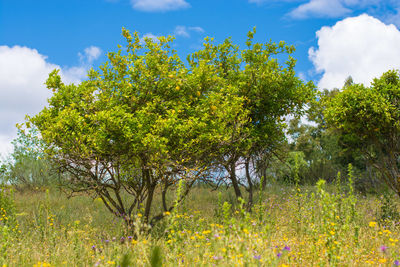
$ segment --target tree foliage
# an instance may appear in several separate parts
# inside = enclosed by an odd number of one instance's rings
[[[398,71],[388,71],[379,78],[374,79],[370,87],[366,87],[361,84],[353,84],[344,87],[342,91],[335,96],[328,104],[325,113],[327,121],[337,129],[340,134],[340,142],[347,147],[362,154],[369,164],[378,170],[386,184],[400,196],[400,180],[399,182],[400,173],[400,80]]]
[[[243,110],[244,98],[235,94],[235,89],[226,86],[225,81],[210,68],[208,59],[199,58],[195,65],[192,60],[189,68],[185,66],[175,52],[171,49],[172,37],[160,37],[157,42],[147,37],[143,45],[137,33],[131,34],[123,28],[123,35],[127,41],[126,47],[115,52],[108,53],[108,61],[97,71],[91,70],[88,75],[89,79],[77,85],[65,85],[56,70],[51,73],[46,83],[48,88],[53,90],[54,94],[49,100],[49,106],[28,120],[38,128],[47,147],[46,152],[62,171],[70,174],[66,184],[73,192],[88,192],[101,198],[110,211],[123,218],[130,226],[133,213],[140,211],[144,213],[145,222],[153,222],[162,217],[162,212],[150,220],[152,203],[155,194],[162,194],[163,211],[170,211],[172,207],[166,198],[168,189],[181,179],[185,181],[184,197],[197,179],[207,178],[212,170],[212,161],[222,146],[229,146],[232,142],[230,137],[235,125],[239,125],[247,120],[247,112]]]
[[[3,162],[0,173],[0,177],[3,183],[13,184],[18,189],[29,189],[46,186],[52,186],[58,183],[59,175],[55,172],[55,168],[47,158],[43,150],[43,141],[39,138],[37,129],[33,127],[28,130],[26,130],[19,128],[18,131],[17,138],[12,141],[13,147],[13,151],[9,157]]]
[[[248,38],[246,42],[246,49],[241,50],[228,39],[220,45],[214,45],[212,39],[205,43],[205,48],[193,55],[198,59],[208,59],[210,66],[227,87],[235,90],[236,95],[244,99],[243,111],[249,112],[249,120],[245,123],[240,125],[241,129],[236,124],[231,136],[232,142],[224,150],[217,161],[228,175],[225,177],[234,188],[236,197],[242,197],[241,186],[249,192],[249,204],[252,204],[254,178],[252,178],[251,169],[264,168],[264,170],[257,170],[257,173],[265,173],[266,163],[273,152],[285,139],[285,132],[286,124],[284,119],[288,114],[297,115],[302,113],[305,105],[314,98],[315,88],[312,82],[305,84],[295,75],[295,65],[296,61],[291,55],[294,51],[294,47],[289,45],[282,41],[277,44],[273,42],[261,43],[254,42],[255,29],[247,34]],[[236,172],[240,165],[245,167],[245,177],[238,177]]]

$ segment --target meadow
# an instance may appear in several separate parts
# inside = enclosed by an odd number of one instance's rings
[[[42,188],[21,192],[13,192],[9,187],[1,190],[0,249],[0,261],[3,266],[225,266],[398,266],[400,258],[399,247],[400,231],[397,221],[397,199],[386,195],[360,195],[354,192],[351,182],[340,181],[328,186],[322,179],[314,186],[298,186],[271,184],[263,191],[259,191],[255,197],[255,203],[250,213],[244,206],[244,201],[236,201],[231,189],[212,190],[206,186],[196,186],[183,203],[178,206],[159,223],[151,229],[145,226],[140,212],[135,215],[135,231],[127,231],[123,222],[108,212],[100,199],[92,199],[85,195],[69,198],[56,188]],[[161,209],[157,202],[153,209]]]

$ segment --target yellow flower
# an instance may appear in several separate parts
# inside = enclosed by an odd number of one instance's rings
[[[386,263],[387,260],[384,258],[378,260],[380,261],[378,262],[382,263]]]
[[[370,221],[369,223],[369,227],[375,227],[377,223],[373,221]]]

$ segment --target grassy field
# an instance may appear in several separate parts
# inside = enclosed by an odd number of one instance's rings
[[[256,195],[256,203],[251,213],[239,204],[232,206],[233,194],[228,190],[213,191],[204,187],[197,187],[191,193],[184,204],[180,206],[149,232],[126,232],[123,223],[106,210],[101,200],[82,196],[67,199],[65,195],[56,189],[32,191],[14,194],[15,203],[6,202],[3,191],[0,230],[0,261],[3,266],[160,266],[160,262],[165,266],[388,266],[399,265],[400,255],[399,249],[400,229],[394,220],[380,220],[394,214],[394,203],[382,200],[380,196],[356,196],[343,185],[326,187],[323,182],[314,187],[293,187],[276,185],[268,187],[263,193]],[[142,217],[140,213],[135,216],[137,226],[141,225]]]

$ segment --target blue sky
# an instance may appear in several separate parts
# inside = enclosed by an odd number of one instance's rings
[[[117,44],[125,44],[121,34],[121,27],[138,32],[146,36],[176,35],[175,48],[183,59],[201,46],[204,37],[209,36],[220,42],[230,36],[236,44],[244,45],[247,32],[256,26],[257,32],[255,39],[260,42],[284,40],[296,46],[297,72],[304,80],[313,80],[321,88],[340,87],[348,75],[352,75],[355,81],[368,84],[372,78],[391,68],[400,68],[400,1],[356,0],[235,0],[230,1],[214,0],[63,0],[0,0],[0,153],[4,155],[10,151],[10,140],[15,137],[15,123],[23,121],[24,114],[34,114],[43,108],[50,94],[43,85],[49,71],[55,68],[60,68],[66,82],[78,82],[83,79],[88,68],[96,67],[106,60],[106,52],[116,50]]]

